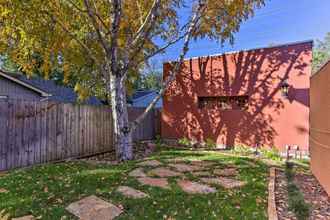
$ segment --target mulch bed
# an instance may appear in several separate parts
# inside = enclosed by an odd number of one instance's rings
[[[116,155],[114,150],[112,151],[92,156],[81,159],[82,160],[92,164],[106,164],[113,165],[118,164],[118,161],[116,161]],[[134,159],[137,160],[147,157],[154,152],[156,147],[154,143],[150,142],[136,142],[138,143],[134,143],[133,150]]]
[[[329,220],[330,218],[330,198],[313,175],[304,173],[298,173],[295,178],[295,181],[298,186],[300,190],[304,195],[305,201],[310,204],[311,204],[312,208],[310,219],[315,220],[313,219],[321,220],[319,219]]]
[[[301,191],[304,195],[305,201],[311,205],[311,211],[310,220],[330,220],[330,199],[324,190],[314,176],[308,173],[302,173],[298,172],[295,177],[295,182]],[[275,196],[277,212],[279,220],[296,220],[294,213],[288,210],[288,204],[287,181],[285,175],[283,171],[277,169],[276,171],[275,192]]]
[[[279,220],[294,220],[296,219],[294,213],[288,210],[288,201],[287,182],[286,177],[283,171],[277,169],[276,171],[275,188],[275,198],[276,206],[278,217]]]

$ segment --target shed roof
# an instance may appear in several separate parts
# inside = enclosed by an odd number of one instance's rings
[[[48,100],[69,103],[75,103],[78,97],[75,91],[71,88],[63,86],[57,85],[54,81],[50,80],[46,80],[38,77],[27,78],[25,75],[16,73],[11,73],[0,69],[0,75],[7,79],[12,81],[28,89],[38,93],[42,96],[48,97]],[[94,105],[102,105],[101,101],[95,97],[92,96],[85,101],[85,104]]]

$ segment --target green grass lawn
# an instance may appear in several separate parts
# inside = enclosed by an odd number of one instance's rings
[[[9,193],[0,193],[0,210],[5,210],[12,217],[16,217],[30,214],[41,219],[76,219],[64,209],[70,203],[90,195],[95,195],[116,205],[124,206],[124,213],[117,219],[240,219],[267,219],[267,184],[268,167],[260,161],[255,161],[251,159],[237,156],[232,156],[214,152],[204,152],[169,150],[163,150],[153,154],[150,158],[164,162],[170,158],[176,158],[208,160],[217,162],[216,167],[225,167],[227,163],[237,165],[239,172],[239,179],[248,182],[245,186],[237,189],[227,190],[217,185],[217,193],[203,195],[189,195],[182,191],[176,184],[176,178],[169,178],[171,190],[140,185],[134,178],[127,175],[136,165],[137,161],[131,161],[127,163],[118,165],[93,165],[82,162],[71,162],[38,166],[26,169],[15,170],[0,178],[0,188],[9,189]],[[151,198],[139,199],[127,199],[114,190],[121,185],[130,186],[149,194]],[[194,176],[186,175],[190,180],[197,180]]]

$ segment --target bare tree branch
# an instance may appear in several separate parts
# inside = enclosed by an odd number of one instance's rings
[[[133,46],[142,39],[146,38],[144,36],[148,34],[149,34],[150,31],[147,30],[150,30],[153,26],[153,25],[156,20],[157,16],[156,16],[158,9],[160,5],[161,0],[154,0],[153,4],[146,18],[142,24],[133,38],[133,40],[131,43]]]
[[[189,44],[193,34],[196,28],[196,26],[202,14],[206,7],[203,1],[200,0],[197,8],[190,22],[189,27],[186,34],[182,50],[178,60],[178,62],[176,62],[174,67],[172,71],[170,71],[170,74],[163,83],[162,87],[159,92],[159,93],[152,101],[145,110],[131,125],[131,131],[134,131],[137,127],[144,119],[147,115],[154,107],[157,102],[161,97],[171,82],[175,79],[176,75],[180,70],[184,61],[184,58],[187,53],[189,49]]]
[[[89,17],[95,30],[100,43],[105,51],[106,54],[108,54],[110,50],[109,46],[106,40],[102,35],[102,32],[100,27],[96,19],[95,14],[95,10],[97,9],[92,9],[92,7],[89,3],[89,0],[84,0],[84,4],[87,10],[88,14]]]
[[[157,18],[157,12],[160,6],[161,0],[154,0],[153,4],[149,12],[144,21],[138,30],[136,34],[131,43],[129,43],[130,47],[125,50],[129,51],[131,55],[126,57],[124,66],[122,70],[122,75],[125,77],[129,68],[133,62],[134,61],[134,57],[140,52],[143,47],[145,43],[147,38],[151,35],[151,30],[154,26],[156,22]],[[134,48],[133,50],[132,52],[132,48]]]
[[[184,39],[187,34],[186,32],[185,34],[174,39],[168,42],[164,45],[152,52],[146,56],[142,59],[133,63],[134,62],[133,58],[128,60],[131,63],[127,63],[125,66],[125,69],[122,70],[123,73],[125,77],[126,77],[128,73],[128,69],[131,68],[137,68],[141,63],[145,63],[149,61],[148,60],[156,55],[161,53],[165,51],[166,49],[183,39]]]
[[[138,62],[144,62],[148,60],[154,56],[163,52],[168,48],[181,40],[184,39],[187,34],[186,32],[185,34],[176,38],[175,39],[168,42],[166,44],[159,48],[154,51],[146,56],[146,57],[142,60]]]
[[[97,8],[97,6],[94,0],[92,0],[94,5],[94,9],[95,15],[101,23],[104,29],[107,30],[110,28],[108,26],[102,18],[102,17],[99,12]],[[105,35],[107,35],[106,33]]]

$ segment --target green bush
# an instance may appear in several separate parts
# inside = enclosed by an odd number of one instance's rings
[[[285,174],[289,183],[293,181],[294,175],[293,167],[293,163],[289,162],[286,162],[286,165]]]
[[[207,138],[205,143],[205,147],[209,149],[213,149],[216,148],[216,144],[212,139],[208,138]]]
[[[191,147],[192,146],[191,141],[187,138],[185,137],[178,140],[178,142],[179,144],[184,146],[187,147]]]
[[[279,151],[275,148],[261,148],[260,151],[262,155],[266,158],[277,161],[281,161],[282,160],[282,156],[281,158]]]
[[[294,184],[290,184],[291,186],[292,187],[288,187],[288,191],[289,199],[288,201],[289,209],[294,212],[298,220],[304,220],[308,219],[310,211],[310,207],[305,201],[303,195],[299,190]]]
[[[243,145],[236,145],[232,151],[234,151],[232,152],[236,154],[247,155],[251,155],[254,151],[254,149],[250,147]]]

